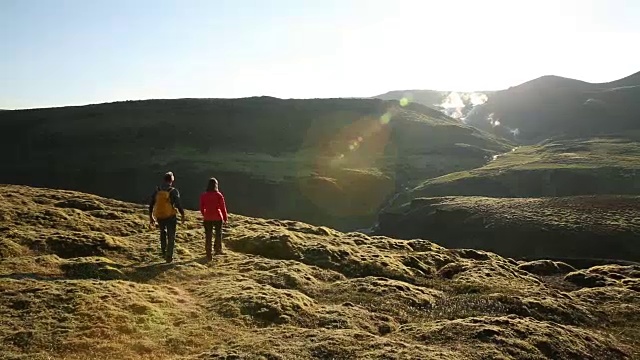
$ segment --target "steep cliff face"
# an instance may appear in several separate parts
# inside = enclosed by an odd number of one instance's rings
[[[640,196],[611,196],[604,195],[551,198],[508,198],[464,197],[418,198],[402,209],[382,214],[380,218],[378,234],[407,239],[420,238],[431,239],[442,246],[451,247],[467,247],[492,251],[504,256],[520,258],[557,258],[592,259],[616,259],[640,262],[640,225],[636,216],[640,208]]]

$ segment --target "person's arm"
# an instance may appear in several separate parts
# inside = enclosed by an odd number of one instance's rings
[[[171,195],[172,201],[174,205],[179,211],[181,215],[183,223],[185,220],[185,212],[182,206],[180,196],[178,189],[174,188],[173,187],[173,191],[171,191]]]
[[[156,189],[152,195],[150,199],[149,205],[148,209],[149,217],[150,224],[155,224],[155,221],[153,217],[153,209],[155,204],[157,189]]]
[[[228,214],[227,212],[225,200],[221,192],[220,194],[220,209],[222,213],[224,222],[226,223],[228,220]]]
[[[200,199],[199,209],[204,219],[205,206],[204,195],[204,194],[201,194]]]

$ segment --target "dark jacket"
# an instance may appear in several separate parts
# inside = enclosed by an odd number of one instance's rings
[[[181,203],[180,194],[177,188],[173,188],[170,192],[170,197],[172,205],[179,211],[182,216],[184,216],[184,210]],[[161,186],[157,187],[151,197],[149,205],[149,214],[152,215],[154,206],[155,205],[156,195],[159,190],[168,190],[171,186],[167,184],[162,184]]]

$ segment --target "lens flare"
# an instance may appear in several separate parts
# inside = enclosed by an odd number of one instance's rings
[[[374,215],[389,194],[394,192],[395,181],[380,168],[381,161],[388,162],[389,151],[390,141],[391,127],[387,125],[398,110],[399,107],[386,109],[382,115],[374,116],[365,116],[348,112],[333,114],[325,118],[318,119],[307,131],[303,147],[306,155],[314,159],[314,165],[296,178],[300,193],[309,201],[327,213],[335,216]]]
[[[388,112],[384,114],[380,117],[380,123],[384,125],[388,124],[390,122],[391,118],[391,114]]]

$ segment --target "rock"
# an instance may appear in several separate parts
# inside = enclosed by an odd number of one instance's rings
[[[345,294],[357,292],[358,296],[369,296],[373,298],[378,298],[381,302],[384,301],[423,310],[427,310],[433,307],[436,301],[444,296],[443,292],[436,290],[413,285],[405,282],[378,277],[366,277],[364,278],[350,279],[332,284],[329,291],[337,297]]]
[[[525,318],[519,318],[515,316],[506,316],[502,317],[475,317],[463,319],[437,321],[432,323],[402,325],[397,332],[409,335],[417,341],[427,344],[439,344],[454,341],[462,347],[467,348],[474,354],[474,358],[559,359],[629,359],[629,354],[622,350],[620,344],[612,338],[601,335],[597,332]]]
[[[60,265],[60,267],[67,277],[79,279],[96,279],[109,280],[122,279],[126,278],[125,274],[118,268],[121,266],[108,259],[101,257],[84,257],[86,258],[69,259]]]
[[[636,288],[637,280],[640,280],[640,266],[634,265],[625,266],[621,265],[604,265],[588,268],[590,269],[575,271],[567,274],[564,279],[580,287],[593,287],[614,286],[629,287]]]
[[[238,238],[233,241],[229,241],[225,244],[232,250],[251,254],[260,255],[268,258],[286,260],[300,259],[301,255],[295,246],[300,242],[295,234],[286,230],[278,230],[263,234],[256,234],[246,235]]]
[[[451,251],[455,254],[456,254],[462,258],[477,260],[483,261],[486,260],[491,260],[490,253],[489,253],[485,251],[481,251],[472,249],[456,249]]]
[[[554,261],[550,260],[537,260],[528,262],[518,265],[519,269],[523,270],[535,275],[546,276],[561,275],[566,274],[570,272],[575,271],[575,268],[563,262]]]
[[[0,238],[0,258],[18,257],[24,254],[25,250],[23,247],[11,240],[6,238]]]
[[[104,210],[106,208],[102,204],[92,199],[76,199],[72,198],[70,199],[66,199],[58,202],[54,204],[55,207],[64,208],[72,208],[84,211]]]
[[[564,279],[567,281],[580,287],[602,287],[614,284],[604,276],[597,274],[591,274],[579,271],[567,274]]]
[[[251,280],[219,279],[215,283],[197,290],[199,294],[210,300],[205,307],[221,315],[229,317],[246,317],[248,321],[252,321],[261,325],[280,324],[292,322],[301,325],[310,323],[313,316],[312,310],[316,305],[314,300],[296,291],[263,287]]]

